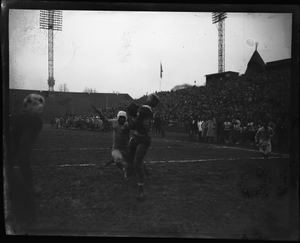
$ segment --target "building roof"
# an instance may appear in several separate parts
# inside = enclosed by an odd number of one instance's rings
[[[269,66],[285,65],[287,64],[290,65],[291,63],[291,58],[287,58],[289,59],[283,59],[270,62],[267,62],[266,65]]]
[[[251,63],[257,63],[262,66],[264,67],[266,65],[262,58],[256,49],[253,54],[248,63],[248,64]]]
[[[229,73],[240,74],[238,72],[228,71],[220,73],[218,73],[209,74],[205,75],[205,77],[210,76],[217,75],[218,76],[219,75],[223,75]]]

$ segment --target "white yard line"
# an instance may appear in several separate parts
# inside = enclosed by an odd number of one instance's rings
[[[42,149],[44,148],[36,149],[33,150],[37,151],[61,151],[70,150],[74,151],[79,150],[109,150],[112,148],[108,148],[98,147],[99,148],[94,147],[90,147],[88,148],[50,148]],[[226,146],[220,145],[208,144],[209,147],[212,147],[218,149],[230,149],[247,151],[254,152],[258,152],[258,149],[249,149],[240,147],[236,147]],[[169,146],[157,147],[153,147],[151,145],[149,149],[186,149],[186,147]],[[273,153],[271,154],[285,156],[290,156],[287,154],[283,154],[271,152]],[[198,146],[193,146],[195,147],[190,147],[193,148],[202,148]],[[177,142],[183,143],[185,141],[178,141],[174,140]]]
[[[241,158],[223,158],[203,159],[197,159],[177,160],[159,160],[146,161],[144,162],[152,164],[157,163],[195,163],[199,162],[218,161],[223,161],[242,160],[264,160],[264,158],[262,157],[245,157]],[[54,165],[32,166],[33,167],[85,167],[100,166],[98,165],[102,163],[100,162],[97,164],[92,163],[90,164],[68,164]],[[268,158],[271,159],[287,159],[290,157],[284,157],[272,156]]]

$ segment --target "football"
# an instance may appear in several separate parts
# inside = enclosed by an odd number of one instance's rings
[[[128,106],[126,111],[129,116],[136,117],[137,115],[137,113],[139,106],[134,103],[130,103]]]

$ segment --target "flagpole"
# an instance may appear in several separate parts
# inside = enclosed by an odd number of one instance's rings
[[[162,63],[160,59],[160,77],[159,90],[161,93],[161,85],[162,71],[163,73],[162,67]]]
[[[161,79],[160,77],[159,90],[161,93]]]

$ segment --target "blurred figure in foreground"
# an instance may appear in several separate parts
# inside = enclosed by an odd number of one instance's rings
[[[31,154],[38,136],[42,129],[43,125],[41,117],[45,103],[45,99],[40,94],[30,94],[24,99],[21,113],[10,117],[9,124],[9,134],[8,157],[6,172],[7,177],[7,196],[9,207],[9,221],[18,229],[29,229],[34,224],[36,217],[35,197],[40,195],[43,190],[34,183],[31,165]]]

